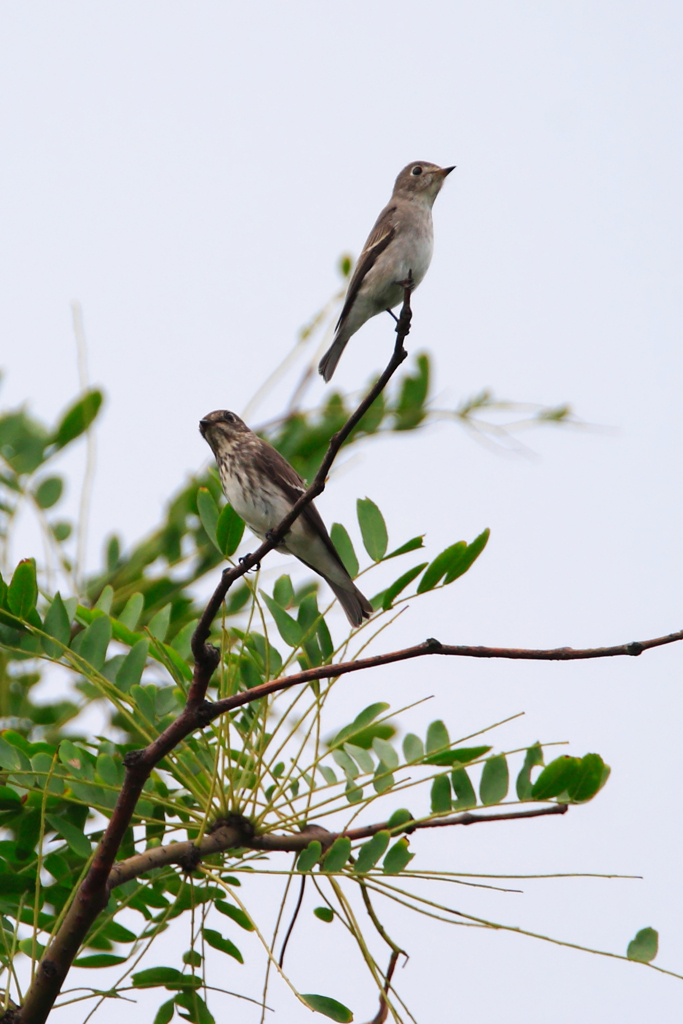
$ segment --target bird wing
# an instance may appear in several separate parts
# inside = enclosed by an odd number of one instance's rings
[[[279,452],[261,438],[261,443],[254,457],[258,467],[283,493],[293,505],[307,489],[306,484],[296,471]],[[309,527],[323,542],[328,551],[345,573],[347,571],[330,537],[320,514],[313,503],[309,503],[302,511],[299,518],[305,521]]]
[[[396,227],[393,221],[393,215],[396,211],[396,206],[388,206],[381,213],[366,242],[351,279],[341,314],[335,328],[337,330],[350,311],[365,278],[379,256],[388,246],[396,234]]]

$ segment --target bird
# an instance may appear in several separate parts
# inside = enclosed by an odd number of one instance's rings
[[[397,177],[390,201],[381,212],[363,248],[350,281],[332,344],[320,361],[318,368],[326,383],[330,380],[348,341],[367,320],[384,311],[390,311],[402,301],[405,286],[412,272],[412,290],[421,283],[430,265],[433,249],[432,206],[447,176],[454,170],[454,166],[443,168],[425,161],[417,161],[406,166]]]
[[[306,484],[295,470],[277,450],[251,430],[236,413],[217,409],[200,420],[199,429],[215,455],[222,487],[228,502],[259,539],[263,540],[281,521],[306,489]],[[344,566],[315,505],[311,501],[302,511],[276,549],[280,552],[292,554],[326,581],[339,601],[351,626],[357,627],[373,613],[373,607],[356,586]]]

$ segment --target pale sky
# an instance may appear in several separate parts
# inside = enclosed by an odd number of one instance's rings
[[[568,401],[581,419],[609,430],[546,430],[525,435],[534,457],[496,455],[447,422],[413,435],[369,443],[331,483],[318,505],[326,519],[354,525],[355,498],[369,496],[383,509],[395,544],[426,531],[429,555],[491,527],[490,546],[466,579],[417,603],[374,647],[378,651],[436,636],[444,642],[546,647],[607,645],[681,629],[681,447],[682,9],[678,3],[354,0],[344,3],[127,2],[4,2],[0,4],[1,217],[0,316],[4,406],[28,401],[35,414],[52,421],[78,389],[70,302],[83,303],[92,380],[108,392],[99,435],[89,563],[96,566],[103,539],[114,528],[131,544],[156,523],[166,498],[209,457],[196,423],[211,408],[241,408],[338,284],[335,267],[340,252],[358,252],[401,167],[415,158],[456,165],[435,205],[435,258],[416,297],[410,346],[433,354],[439,406],[451,406],[486,386],[503,398],[556,405]],[[434,699],[414,712],[413,729],[439,716],[459,735],[524,710],[525,716],[497,731],[503,749],[565,739],[572,755],[598,751],[613,768],[608,786],[593,803],[559,818],[442,831],[413,840],[423,866],[472,872],[519,873],[579,871],[642,875],[643,881],[571,880],[523,882],[524,895],[448,891],[458,909],[620,954],[640,927],[660,930],[660,966],[683,973],[678,802],[682,645],[630,658],[573,665],[431,660],[355,676],[339,687],[333,727],[375,699],[401,705],[433,693]],[[391,909],[384,919],[412,957],[400,976],[401,992],[418,1021],[464,1019],[563,1024],[678,1022],[683,984],[652,971],[511,935],[432,927]],[[350,1005],[361,1023],[377,1011],[373,988],[346,946],[308,911],[287,964],[300,990],[324,992]],[[378,318],[351,341],[333,383],[358,389],[386,360],[393,335],[388,318]],[[226,987],[257,996],[261,979],[257,946],[243,940],[246,967],[220,964]],[[276,984],[269,1002],[286,1022],[313,1019]],[[259,1019],[248,1003],[217,1003],[235,1024]],[[259,410],[259,420],[279,412],[283,389]],[[112,1003],[97,1020],[119,1022],[123,1005]],[[268,916],[267,896],[253,904]],[[316,381],[311,402],[326,394]]]

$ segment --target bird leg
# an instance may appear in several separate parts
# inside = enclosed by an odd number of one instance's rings
[[[386,311],[394,320],[398,325],[399,320],[399,316],[398,318],[391,309],[386,309]]]
[[[409,334],[412,316],[412,312],[409,301],[414,282],[412,270],[411,268],[405,281],[399,283],[404,290],[404,301],[400,315],[396,320],[396,332],[403,340]]]

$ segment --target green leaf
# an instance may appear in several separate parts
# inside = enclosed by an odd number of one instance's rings
[[[157,645],[157,651],[160,646],[167,661],[166,666],[170,673],[176,681],[183,680],[190,683],[192,679],[192,669],[178,652],[170,645],[164,644],[162,645]],[[157,652],[157,660],[161,660]]]
[[[227,954],[241,963],[245,963],[243,957],[236,945],[216,931],[208,928],[203,928],[203,936],[206,942],[212,947]]]
[[[330,534],[333,543],[345,567],[351,578],[355,578],[358,574],[359,570],[359,563],[351,540],[348,533],[343,525],[337,523],[333,523]]]
[[[384,873],[392,875],[398,874],[405,869],[414,856],[409,850],[408,840],[404,837],[396,842],[388,852],[384,860],[382,869]]]
[[[47,778],[53,766],[53,756],[44,751],[38,753],[31,757],[31,766],[36,774],[36,783],[41,789],[44,788],[47,782]],[[64,791],[64,784],[60,778],[54,776],[50,779],[49,792],[58,795],[62,795]]]
[[[41,509],[48,509],[55,505],[61,496],[63,489],[63,480],[59,477],[49,477],[42,480],[34,492],[34,499]]]
[[[509,783],[509,773],[505,755],[501,754],[487,760],[484,764],[479,788],[480,798],[484,805],[491,805],[499,803],[507,795]]]
[[[580,762],[578,758],[562,755],[548,764],[539,775],[531,790],[531,796],[533,800],[547,800],[557,796],[573,787],[578,780]]]
[[[100,753],[97,758],[96,767],[97,773],[104,783],[113,787],[120,787],[123,782],[125,774],[123,765],[120,759],[118,763],[111,754],[105,753]]]
[[[337,779],[335,774],[333,770],[329,766],[323,765],[318,765],[318,768],[324,778],[326,783],[331,785],[336,783]]]
[[[321,617],[316,630],[316,634],[324,662],[330,661],[334,652],[334,645],[332,641],[330,633],[324,618]]]
[[[52,443],[59,449],[64,447],[87,430],[97,416],[103,400],[102,392],[95,389],[85,393],[64,415],[52,438]]]
[[[351,842],[349,838],[340,835],[334,842],[326,854],[321,870],[328,872],[340,872],[347,862],[351,851]]]
[[[490,531],[487,527],[471,544],[467,545],[465,554],[460,558],[453,560],[446,574],[444,583],[449,584],[469,570],[469,569],[485,548],[490,535]]]
[[[294,591],[291,580],[290,575],[282,575],[276,580],[273,590],[273,598],[283,609],[287,609],[291,605],[294,598]]]
[[[148,624],[148,628],[151,635],[163,643],[165,641],[170,623],[172,605],[168,603],[154,615]]]
[[[160,1006],[154,1018],[153,1024],[169,1024],[175,1011],[175,1000],[172,998]]]
[[[56,540],[61,543],[65,541],[71,534],[73,529],[71,524],[65,521],[62,521],[51,524],[51,528],[52,532]]]
[[[169,988],[180,988],[184,987],[183,977],[180,971],[175,968],[161,966],[146,969],[132,975],[132,982],[134,987],[139,988],[146,988],[163,986]]]
[[[352,780],[358,776],[359,770],[355,762],[344,750],[334,749],[332,753],[333,758],[346,775],[347,779]]]
[[[420,535],[420,536],[413,538],[390,553],[384,556],[384,561],[394,558],[417,549],[424,548],[424,535]]]
[[[451,797],[451,789],[449,780],[447,775],[441,775],[434,778],[431,790],[431,809],[433,813],[442,813],[450,811],[452,806]]]
[[[649,963],[657,956],[658,950],[658,932],[651,927],[647,927],[639,931],[634,938],[628,945],[627,950],[627,955],[628,959],[645,963]]]
[[[426,753],[430,754],[436,751],[448,748],[450,744],[450,738],[445,724],[440,720],[434,720],[428,727],[426,738]]]
[[[183,626],[174,637],[171,643],[171,647],[179,654],[182,659],[189,659],[191,656],[191,640],[199,620],[197,619],[192,619]]]
[[[115,942],[128,943],[136,942],[138,937],[135,933],[121,925],[116,921],[110,921],[103,930],[107,938]]]
[[[383,702],[377,702],[367,707],[357,715],[353,722],[341,729],[330,743],[331,747],[340,745],[347,739],[354,738],[378,717],[389,709],[390,705]]]
[[[348,1024],[353,1021],[353,1014],[347,1007],[330,997],[314,994],[301,994],[301,997],[311,1009],[326,1016],[339,1024]]]
[[[421,760],[424,756],[424,746],[421,739],[414,734],[408,732],[403,741],[403,751],[406,762],[411,763]]]
[[[424,418],[426,414],[424,406],[429,388],[429,363],[427,355],[423,354],[417,357],[417,375],[407,374],[403,379],[400,394],[395,410],[395,430],[407,430],[415,428]]]
[[[18,794],[12,789],[6,786],[0,785],[0,811],[11,810],[17,811],[21,809],[22,806],[21,799]]]
[[[110,613],[114,595],[114,590],[112,586],[108,584],[103,589],[94,607],[108,615]]]
[[[368,498],[357,500],[357,516],[365,548],[369,556],[376,562],[382,559],[386,552],[388,541],[387,528],[382,514],[377,506]]]
[[[345,794],[347,801],[351,804],[359,803],[363,798],[363,788],[357,785],[356,783],[349,780],[346,785],[345,790]]]
[[[90,842],[81,830],[70,822],[60,816],[52,814],[45,814],[46,820],[54,831],[64,839],[74,854],[81,858],[86,859],[90,857],[92,851]]]
[[[57,592],[46,615],[42,630],[65,647],[68,647],[70,636],[70,626],[69,617],[59,591]],[[44,651],[49,657],[56,658],[61,657],[62,649],[50,641],[43,638],[42,643]]]
[[[379,760],[390,770],[396,769],[399,765],[399,758],[394,748],[391,744],[379,737],[375,737],[372,742],[372,747]]]
[[[334,918],[334,911],[330,908],[325,906],[322,906],[314,908],[313,913],[318,919],[327,923],[331,923]]]
[[[131,687],[130,694],[135,703],[137,710],[147,722],[153,724],[156,718],[155,700],[156,694],[156,688],[152,683],[146,686],[135,685]]]
[[[32,938],[26,938],[18,941],[18,949],[30,958],[34,956],[37,961],[41,959],[46,947],[40,943],[36,941],[35,944]]]
[[[356,761],[363,773],[370,773],[374,771],[375,766],[371,756],[364,748],[356,746],[350,743],[345,743],[343,748],[346,753]]]
[[[428,591],[434,588],[442,579],[446,574],[451,566],[457,562],[465,553],[467,546],[465,542],[461,541],[447,548],[436,557],[429,566],[417,588],[417,593],[420,594]]]
[[[78,654],[97,670],[100,671],[104,665],[108,646],[112,638],[112,623],[107,615],[99,615],[86,629],[78,648]]]
[[[425,763],[430,764],[441,765],[466,764],[478,759],[491,750],[491,746],[480,746],[471,748],[459,748],[445,751],[426,758]]]
[[[182,1019],[189,1021],[193,1024],[215,1024],[215,1019],[209,1010],[206,1004],[196,991],[185,991],[175,996],[174,1002],[176,1006],[187,1010],[189,1015],[179,1014]]]
[[[144,607],[144,598],[142,594],[136,591],[128,600],[124,608],[118,618],[119,621],[131,631],[135,631]]]
[[[516,781],[516,790],[519,801],[526,801],[532,799],[532,785],[530,779],[530,774],[532,769],[537,766],[543,764],[543,753],[540,743],[537,743],[527,749],[524,762]]]
[[[361,846],[355,863],[353,867],[354,873],[364,873],[370,871],[384,854],[388,846],[390,839],[390,834],[388,830],[383,830],[376,833],[368,842]]]
[[[219,912],[231,918],[238,926],[247,931],[254,931],[254,925],[244,911],[240,908],[223,900],[216,899],[214,905]]]
[[[452,582],[467,571],[485,547],[489,536],[489,530],[485,530],[469,545],[462,541],[455,544],[446,549],[437,556],[429,566],[418,586],[417,593],[423,593],[432,589],[443,580],[447,584]]]
[[[245,527],[245,523],[234,510],[230,504],[226,504],[219,516],[215,528],[216,541],[219,549],[226,557],[231,557],[237,549],[242,539]]]
[[[205,487],[200,487],[197,494],[197,508],[202,525],[209,538],[222,555],[222,551],[218,543],[216,531],[219,515],[219,510],[210,491]]]
[[[404,808],[400,808],[393,812],[388,822],[387,827],[393,832],[403,827],[409,822],[413,820],[413,816],[409,810]]]
[[[377,793],[381,794],[391,789],[395,784],[395,778],[386,764],[379,760],[373,779],[373,786]]]
[[[7,771],[14,772],[21,771],[23,767],[20,752],[0,734],[0,767]]]
[[[93,777],[89,771],[90,762],[84,750],[66,738],[61,743],[59,749],[59,758],[61,762],[73,776],[86,780]]]
[[[261,591],[261,594],[265,601],[272,615],[279,633],[283,640],[291,647],[295,648],[300,645],[303,633],[302,629],[299,623],[283,609],[272,598]]]
[[[477,800],[474,789],[466,769],[462,767],[458,767],[451,772],[451,783],[456,799],[453,805],[453,810],[462,811],[476,806]]]
[[[7,598],[9,609],[13,614],[22,619],[26,619],[31,610],[35,608],[38,593],[37,589],[35,560],[31,558],[20,561],[15,570],[7,594]]]
[[[392,605],[395,599],[426,567],[429,563],[421,563],[405,573],[383,592],[382,599],[382,608],[387,611]]]
[[[116,675],[115,682],[117,688],[123,692],[128,692],[132,686],[139,684],[147,660],[149,645],[146,639],[137,641],[126,656]]]
[[[125,962],[128,957],[111,954],[102,953],[100,954],[90,955],[78,958],[74,961],[73,966],[84,968],[103,968],[117,965]]]
[[[582,758],[579,762],[577,775],[575,780],[569,788],[569,796],[573,802],[585,802],[593,798],[606,782],[610,772],[609,767],[605,765],[599,754],[589,753]]]
[[[319,860],[322,853],[322,848],[321,843],[317,840],[313,840],[299,855],[296,866],[296,869],[300,872],[307,872],[311,870]]]
[[[42,426],[32,419],[23,410],[17,413],[10,413],[0,418],[0,445],[3,449],[4,460],[10,465],[16,474],[32,473],[43,460],[45,447],[47,443],[47,435]],[[12,477],[5,477],[6,485],[13,490],[22,490]]]

